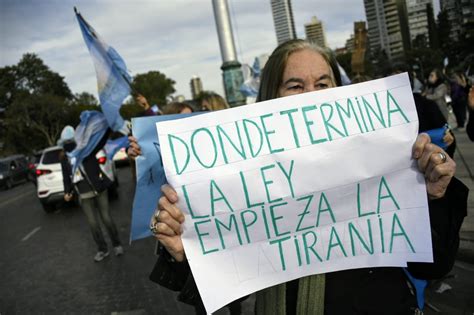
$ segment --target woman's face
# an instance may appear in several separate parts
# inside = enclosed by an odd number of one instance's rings
[[[437,80],[438,79],[436,74],[433,70],[433,72],[431,72],[428,79],[430,83],[434,84]]]
[[[320,54],[309,49],[305,49],[295,52],[290,55],[287,61],[286,67],[283,74],[282,84],[279,88],[278,95],[280,97],[292,95],[319,90],[334,87],[335,85],[331,69],[329,65],[326,61]]]

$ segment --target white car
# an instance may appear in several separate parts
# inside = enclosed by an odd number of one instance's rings
[[[56,209],[56,205],[62,202],[64,197],[64,189],[62,172],[59,155],[64,149],[60,146],[45,148],[36,169],[37,183],[37,195],[43,207],[46,212],[51,212]],[[106,153],[103,148],[95,155],[98,161],[102,170],[109,178],[113,183],[109,191],[113,197],[117,196],[118,179],[116,175],[115,167],[113,161],[107,160]]]

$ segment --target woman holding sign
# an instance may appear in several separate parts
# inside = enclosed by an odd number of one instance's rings
[[[407,285],[407,277],[402,268],[390,268],[384,267],[347,270],[305,277],[256,292],[256,314],[379,314],[413,314],[416,308],[416,302]],[[430,143],[429,135],[420,134],[413,146],[413,157],[418,163],[419,170],[424,174],[429,198],[430,216],[433,239],[434,263],[409,263],[408,269],[412,276],[422,279],[432,279],[441,277],[448,272],[452,267],[459,242],[458,232],[466,212],[467,188],[453,177],[455,170],[455,163],[442,149]],[[335,87],[341,85],[340,74],[334,58],[326,50],[303,40],[291,40],[277,47],[270,57],[262,72],[261,83],[257,101],[264,101],[286,96]],[[181,237],[184,214],[176,205],[178,197],[173,187],[166,185],[162,187],[163,195],[159,202],[158,208],[152,220],[152,230],[163,247],[160,265],[160,274],[154,276],[162,286],[181,291],[180,297],[181,301],[196,305],[198,309],[204,310],[200,297],[186,261]]]

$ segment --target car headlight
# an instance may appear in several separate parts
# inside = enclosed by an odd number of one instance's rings
[[[3,179],[4,178],[3,174],[0,174],[0,179]]]

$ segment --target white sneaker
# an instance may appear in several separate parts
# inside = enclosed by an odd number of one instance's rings
[[[123,247],[119,245],[119,246],[114,247],[114,250],[115,256],[120,256],[124,254],[124,252]]]
[[[109,252],[107,251],[108,252],[99,251],[99,253],[98,251],[94,257],[94,259],[96,262],[100,262],[101,261],[108,256],[109,256]]]

